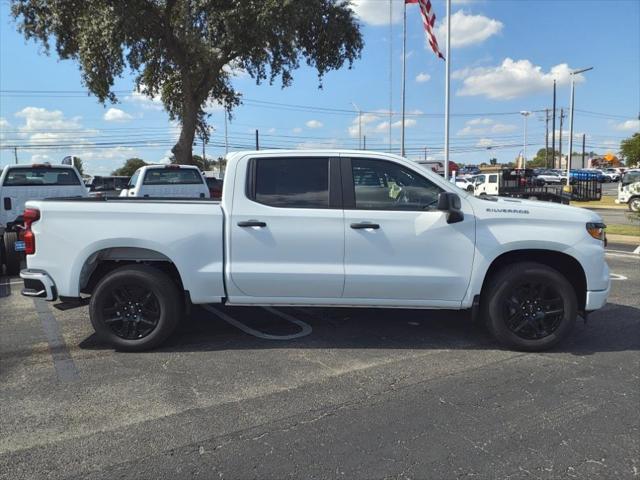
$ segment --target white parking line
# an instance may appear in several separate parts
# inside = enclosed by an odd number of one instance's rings
[[[21,281],[16,281],[12,282],[0,283],[0,286],[13,285],[23,284],[23,282]]]
[[[640,246],[639,246],[632,252],[635,254],[640,254]]]
[[[312,331],[312,327],[306,323],[299,320],[285,313],[279,311],[270,307],[262,307],[267,311],[280,317],[300,327],[301,331],[297,333],[288,335],[274,335],[261,332],[250,327],[240,322],[223,312],[209,305],[202,305],[203,308],[217,316],[219,318],[233,326],[253,336],[264,339],[271,340],[289,340],[303,337],[309,335]]]
[[[610,253],[606,252],[606,255],[610,257],[626,258],[631,259],[639,260],[640,258],[638,255],[631,253],[628,252],[623,254],[624,253]]]
[[[606,249],[605,252],[608,253],[615,253],[631,255],[640,254],[640,247],[637,249],[632,252],[632,251],[621,250],[611,249]]]
[[[629,279],[625,276],[619,274],[611,273],[610,274],[610,279],[613,280],[627,280]]]

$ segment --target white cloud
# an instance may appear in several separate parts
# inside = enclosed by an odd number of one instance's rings
[[[292,129],[293,133],[300,133],[302,132],[302,128],[300,127],[296,127]]]
[[[616,125],[615,124],[615,129],[623,131],[640,131],[640,119],[630,119]]]
[[[518,127],[514,125],[499,123],[489,118],[480,117],[467,121],[462,129],[457,132],[458,136],[476,135],[477,136],[492,134],[498,134],[510,132],[516,130]]]
[[[489,148],[493,146],[494,146],[494,142],[492,139],[486,138],[482,138],[477,142],[476,147]]]
[[[318,129],[323,127],[323,123],[317,120],[313,119],[314,120],[310,120],[305,123],[306,126],[311,129]]]
[[[351,138],[358,138],[359,128],[360,123],[362,126],[363,134],[366,125],[374,122],[380,119],[381,116],[389,114],[385,110],[381,110],[375,113],[371,112],[366,112],[361,115],[356,115],[352,121],[351,125],[348,128],[348,132]]]
[[[273,134],[277,132],[276,128],[272,127],[267,130],[267,131],[269,134]]]
[[[145,109],[152,110],[161,110],[164,108],[161,99],[159,95],[149,97],[145,95],[134,89],[130,95],[126,96],[124,100],[128,102],[136,104]]]
[[[491,37],[501,32],[504,25],[500,21],[481,15],[477,15],[469,14],[462,10],[459,10],[452,15],[451,26],[451,47],[462,47],[479,44]],[[446,27],[447,17],[436,26],[436,36],[439,41],[444,47],[446,35]],[[426,48],[430,48],[427,44]]]
[[[415,81],[419,83],[423,83],[429,81],[431,78],[431,76],[427,73],[420,72],[417,76],[416,75]]]
[[[365,23],[376,26],[384,25],[388,25],[390,20],[389,11],[389,1],[371,0],[352,0],[351,7],[359,19]],[[392,3],[393,13],[392,12],[393,23],[397,23],[401,21],[402,17],[402,2],[396,1]]]
[[[133,119],[131,115],[120,109],[111,107],[104,113],[103,119],[108,122],[127,122]]]
[[[507,57],[501,65],[493,67],[481,67],[469,68],[453,72],[452,78],[463,80],[463,85],[456,93],[460,96],[476,96],[480,95],[492,99],[508,100],[534,93],[540,92],[552,88],[554,78],[559,86],[565,85],[570,82],[570,73],[572,69],[565,63],[554,66],[548,72],[544,72],[540,66],[535,66],[528,60],[513,60]],[[577,82],[583,81],[584,77],[580,74],[575,77]]]
[[[4,117],[0,117],[0,140],[5,140],[3,139],[7,138],[7,134],[6,130],[8,130],[11,126],[9,122]]]
[[[385,121],[378,124],[375,128],[375,132],[384,132],[388,131],[389,125],[389,121]],[[405,119],[405,128],[410,128],[414,127],[418,122],[414,119]],[[402,120],[398,120],[398,121],[391,123],[391,127],[394,129],[399,129],[402,125]]]

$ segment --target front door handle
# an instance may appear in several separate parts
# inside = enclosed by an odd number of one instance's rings
[[[362,222],[358,223],[351,223],[350,227],[353,229],[379,229],[380,225],[375,223],[367,222]]]
[[[249,220],[247,221],[241,221],[236,224],[240,227],[266,227],[267,225],[266,223],[261,221],[255,220]]]

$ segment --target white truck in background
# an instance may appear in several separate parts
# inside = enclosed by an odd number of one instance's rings
[[[635,212],[640,212],[640,169],[632,169],[626,171],[623,175],[621,180],[618,185],[618,189],[617,198],[615,199],[615,203],[620,204],[627,204],[630,211]]]
[[[14,165],[5,166],[0,173],[0,274],[4,263],[8,275],[18,275],[20,268],[20,263],[23,257],[24,243],[21,238],[23,221],[22,216],[27,201],[49,198],[66,197],[87,197],[88,193],[77,170],[73,166],[61,165],[44,164]]]
[[[130,198],[28,201],[24,219],[29,237],[23,295],[79,305],[90,296],[89,316],[97,334],[119,350],[145,350],[159,345],[171,334],[188,304],[333,306],[470,310],[472,318],[482,318],[498,341],[513,348],[532,351],[550,348],[568,335],[578,316],[603,307],[610,290],[609,270],[604,258],[605,228],[599,215],[589,210],[550,203],[491,197],[481,199],[463,191],[430,170],[398,156],[370,151],[266,151],[229,153],[222,200]]]
[[[196,166],[178,165],[171,164],[163,165],[147,165],[138,169],[132,176],[127,187],[120,192],[120,197],[144,197],[187,198],[210,198],[209,188],[201,171]]]

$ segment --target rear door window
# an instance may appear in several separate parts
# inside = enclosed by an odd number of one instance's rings
[[[4,181],[3,186],[21,187],[30,186],[75,186],[80,185],[80,181],[74,171],[70,169],[42,167],[25,167],[23,168],[14,168],[9,171]]]
[[[309,158],[290,157],[286,158],[262,158],[252,159],[253,165],[250,169],[254,181],[249,187],[249,197],[258,202],[266,205],[283,208],[329,208],[329,159],[325,157],[313,157]]]
[[[147,170],[143,184],[146,185],[192,185],[203,184],[202,176],[199,171],[192,169],[170,168],[166,168],[164,169],[153,169]]]

